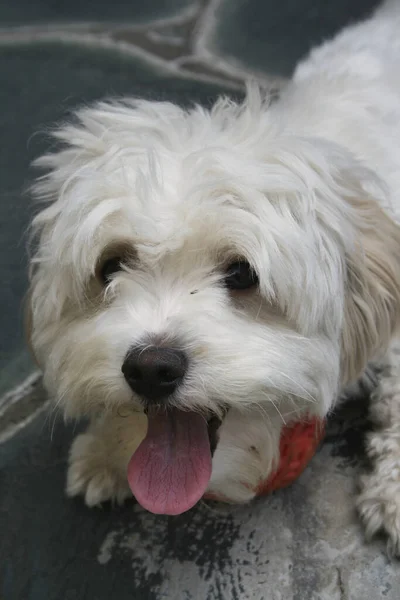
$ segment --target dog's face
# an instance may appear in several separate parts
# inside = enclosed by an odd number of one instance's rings
[[[182,408],[218,413],[226,406],[277,403],[287,411],[308,410],[315,414],[326,414],[343,381],[355,375],[381,344],[372,330],[380,324],[383,338],[391,335],[398,314],[391,304],[400,297],[394,274],[400,254],[391,223],[366,190],[370,177],[348,156],[326,143],[279,136],[260,105],[249,99],[242,108],[221,102],[210,114],[200,109],[186,112],[172,105],[147,103],[102,105],[80,113],[80,123],[56,133],[67,145],[59,152],[39,161],[50,173],[36,184],[36,195],[52,202],[34,221],[40,240],[34,259],[31,291],[32,344],[50,390],[68,414],[79,415],[135,402],[136,406],[167,403]],[[365,249],[363,240],[371,238],[371,213],[383,220],[383,229]]]

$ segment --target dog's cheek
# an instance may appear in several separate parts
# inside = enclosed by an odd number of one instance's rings
[[[76,418],[114,408],[126,403],[133,403],[130,393],[121,374],[121,365],[125,347],[116,348],[112,346],[110,336],[105,335],[105,331],[98,331],[95,320],[82,317],[61,319],[56,324],[48,325],[40,334],[41,356],[47,355],[42,362],[45,386],[53,400],[66,416]]]

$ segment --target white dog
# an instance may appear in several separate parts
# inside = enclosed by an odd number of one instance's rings
[[[271,106],[252,88],[242,105],[223,98],[209,111],[198,106],[187,111],[172,104],[126,99],[79,110],[76,122],[55,132],[63,148],[37,161],[47,172],[35,185],[36,197],[49,203],[33,221],[38,243],[33,259],[30,297],[32,345],[48,389],[67,416],[90,416],[90,429],[76,439],[71,450],[67,494],[83,494],[88,505],[135,495],[143,506],[156,513],[178,514],[193,506],[206,491],[233,502],[248,502],[276,464],[281,425],[310,416],[326,417],[343,387],[357,380],[369,361],[385,361],[384,377],[373,399],[373,416],[380,428],[368,442],[375,469],[364,481],[358,504],[369,534],[385,529],[393,553],[400,553],[400,369],[393,345],[400,321],[400,80],[400,2],[386,4],[370,20],[344,30],[337,38],[314,51],[299,67],[279,101]],[[207,422],[215,416],[222,420],[213,457]]]

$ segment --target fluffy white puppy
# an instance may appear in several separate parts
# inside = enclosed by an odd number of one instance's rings
[[[234,502],[249,501],[276,464],[281,425],[311,415],[326,417],[343,387],[357,379],[371,360],[387,360],[386,376],[374,398],[374,415],[381,429],[369,442],[376,469],[365,481],[359,507],[370,534],[384,527],[394,552],[400,552],[400,372],[391,346],[400,321],[400,233],[395,212],[400,205],[400,8],[397,2],[385,6],[368,21],[345,30],[333,41],[321,46],[301,65],[278,102],[270,106],[254,88],[241,105],[222,98],[210,111],[197,106],[187,110],[171,104],[130,99],[100,104],[78,111],[76,121],[53,134],[63,147],[36,162],[47,171],[36,183],[35,196],[48,203],[33,221],[38,243],[33,259],[30,298],[32,347],[43,370],[45,385],[68,417],[90,416],[89,430],[77,438],[71,450],[67,489],[69,495],[83,494],[89,506],[109,499],[120,501],[133,493],[144,507],[156,513],[178,514],[190,508],[207,490]],[[216,449],[212,458],[209,421],[215,416],[222,420]]]

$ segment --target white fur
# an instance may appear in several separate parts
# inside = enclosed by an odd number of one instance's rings
[[[133,447],[144,435],[145,425],[134,411],[141,408],[121,374],[122,359],[133,344],[159,339],[181,346],[190,356],[190,371],[174,401],[180,407],[219,414],[227,406],[231,409],[221,427],[210,490],[235,502],[248,500],[276,463],[281,424],[310,415],[326,416],[344,385],[350,384],[375,357],[385,355],[399,322],[400,252],[395,222],[400,211],[400,10],[395,2],[368,21],[343,31],[337,38],[314,51],[298,69],[279,102],[270,106],[253,87],[241,105],[223,98],[209,111],[197,106],[187,110],[171,104],[129,99],[102,103],[78,111],[75,123],[58,129],[53,136],[63,144],[60,150],[36,161],[47,172],[35,185],[35,196],[47,202],[32,224],[39,241],[32,263],[32,345],[44,372],[45,384],[68,416],[90,415],[92,428],[74,443],[68,482],[69,494],[85,493],[88,505],[107,498],[122,499],[126,491],[120,477],[111,474],[123,471]],[[223,268],[237,257],[244,257],[255,268],[260,280],[259,290],[232,295],[223,285]],[[104,292],[95,275],[104,250],[120,245],[131,250],[125,270],[117,275]],[[397,499],[395,520],[373,517],[396,540],[400,535],[400,503]],[[118,410],[128,410],[132,422],[129,430],[118,430]],[[121,439],[128,448],[123,456],[114,450]],[[397,446],[388,460],[399,461],[400,451]],[[387,485],[384,477],[372,487]]]

